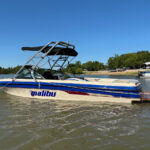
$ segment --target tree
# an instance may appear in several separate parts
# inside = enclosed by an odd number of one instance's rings
[[[105,68],[104,64],[100,62],[96,61],[89,61],[85,63],[82,65],[82,68],[87,70],[90,71],[97,71]]]
[[[148,61],[150,61],[150,53],[147,51],[138,51],[137,53],[133,53],[123,54],[119,56],[117,55],[113,56],[115,57],[110,57],[108,60],[107,64],[110,69],[114,69],[119,68],[128,67],[132,69],[140,68],[142,64]]]

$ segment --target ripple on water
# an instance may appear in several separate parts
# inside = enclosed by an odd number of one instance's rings
[[[145,142],[144,136],[148,136],[149,132],[149,127],[148,125],[150,121],[149,114],[150,114],[149,107],[145,108],[143,106],[126,104],[114,104],[82,102],[54,101],[33,100],[29,99],[10,96],[2,94],[0,100],[0,149],[6,149],[10,150],[21,149],[23,150],[28,149],[57,149],[65,150],[68,149],[74,150],[91,149],[121,149],[121,146],[123,146],[127,149],[135,149],[138,145],[140,149],[145,143],[146,146],[146,141],[150,140],[149,136]],[[144,128],[147,127],[147,130]]]

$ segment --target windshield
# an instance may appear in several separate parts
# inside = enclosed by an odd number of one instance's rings
[[[25,69],[20,72],[16,78],[30,79],[32,79],[31,72],[31,71],[25,68]]]
[[[44,69],[40,68],[36,70],[37,71],[30,69],[32,68],[24,68],[17,76],[16,78],[21,79],[44,79],[59,80],[63,80],[69,78],[70,78],[70,76],[65,74],[64,73],[60,71],[56,71],[47,69]]]
[[[16,78],[23,79],[43,79],[43,78],[40,74],[36,72],[31,69],[24,68],[18,75]]]

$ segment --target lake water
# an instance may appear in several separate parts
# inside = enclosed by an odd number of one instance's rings
[[[123,104],[113,103],[91,102],[81,102],[59,101],[46,101],[34,99],[30,99],[8,95],[0,92],[0,150],[150,150],[150,104]],[[143,85],[144,90],[150,91],[150,79],[140,79],[140,81]],[[123,76],[114,77],[115,78],[123,78],[136,79],[135,77]],[[101,76],[104,77],[113,77],[111,76]],[[1,75],[0,78],[6,77]],[[93,76],[96,77],[102,77],[100,76]]]

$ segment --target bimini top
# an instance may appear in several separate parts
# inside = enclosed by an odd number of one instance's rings
[[[66,48],[62,47],[55,47],[47,54],[50,55],[62,55],[73,56],[77,56],[78,54],[75,50],[71,48],[68,48],[64,47]],[[23,52],[24,50],[29,51],[38,51],[43,48],[43,46],[40,46],[36,47],[22,47]],[[47,53],[50,48],[52,48],[52,46],[48,46],[42,50],[43,53]]]

